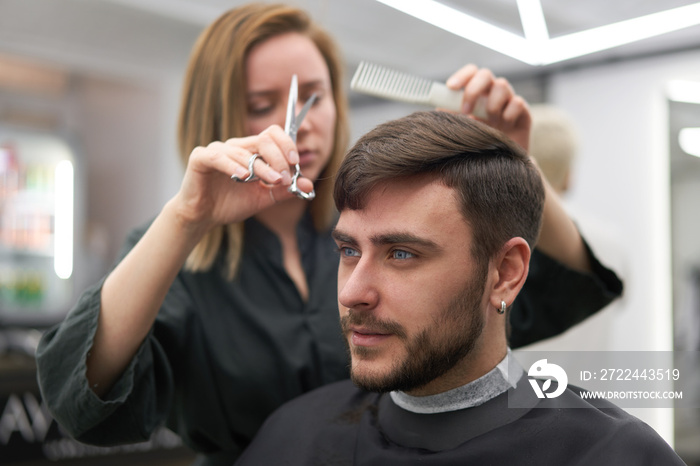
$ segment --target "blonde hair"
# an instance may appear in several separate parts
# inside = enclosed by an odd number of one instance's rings
[[[194,46],[186,72],[178,128],[178,142],[182,161],[186,166],[192,149],[198,146],[206,146],[211,142],[246,136],[246,58],[252,47],[272,37],[289,32],[301,33],[311,39],[319,50],[328,66],[337,115],[331,158],[315,183],[316,197],[309,206],[315,229],[322,231],[330,227],[336,217],[332,197],[333,179],[349,140],[348,107],[342,80],[344,71],[340,54],[331,36],[313,22],[305,11],[285,5],[252,4],[229,10],[204,30]],[[185,268],[192,271],[203,271],[211,268],[220,250],[225,247],[228,276],[231,280],[236,274],[243,246],[243,223],[218,226],[207,234],[194,249],[186,261]]]
[[[530,155],[534,157],[545,177],[556,191],[561,192],[566,191],[571,168],[576,154],[578,143],[578,136],[573,123],[566,113],[550,105],[540,104],[531,107],[532,125],[529,149]]]

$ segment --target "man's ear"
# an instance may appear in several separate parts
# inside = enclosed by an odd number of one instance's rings
[[[490,302],[496,309],[501,309],[501,301],[505,301],[507,306],[511,305],[524,284],[528,274],[531,252],[527,243],[523,238],[515,237],[506,242],[492,263],[492,273],[494,277],[493,285],[491,289]]]

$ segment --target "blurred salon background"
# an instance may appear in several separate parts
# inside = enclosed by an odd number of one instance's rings
[[[508,79],[531,105],[546,104],[564,112],[576,133],[575,153],[562,199],[599,256],[625,279],[625,297],[565,334],[530,349],[572,351],[698,351],[700,344],[700,139],[700,3],[680,0],[591,1],[557,0],[444,0],[440,1],[302,0],[289,2],[306,9],[337,38],[347,62],[346,87],[359,62],[365,60],[442,82],[462,64],[474,63]],[[128,231],[152,217],[178,189],[182,172],[176,152],[175,133],[182,79],[189,52],[202,29],[224,11],[243,2],[235,0],[0,0],[0,465],[87,464],[187,464],[192,458],[173,433],[163,430],[147,444],[103,449],[81,445],[64,437],[43,406],[36,384],[33,354],[41,331],[62,319],[81,291],[108,271]],[[639,409],[630,411],[654,427],[689,464],[700,464],[700,410]],[[406,114],[419,108],[350,92],[353,139],[382,121]],[[700,398],[700,388],[683,396]]]

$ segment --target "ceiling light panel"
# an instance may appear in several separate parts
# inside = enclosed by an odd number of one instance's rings
[[[646,39],[700,24],[700,3],[689,4],[561,36],[550,38],[545,13],[539,0],[517,0],[517,5],[522,21],[524,36],[512,33],[479,18],[434,0],[376,0],[379,2],[434,25],[454,34],[531,65],[548,65]]]

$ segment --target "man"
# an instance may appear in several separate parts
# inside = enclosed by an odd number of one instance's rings
[[[539,232],[544,196],[540,174],[524,153],[504,136],[471,119],[443,112],[423,112],[381,125],[360,139],[344,160],[336,179],[335,202],[341,214],[334,233],[341,257],[338,275],[340,319],[350,354],[352,381],[333,384],[298,398],[274,413],[241,459],[240,464],[360,465],[451,464],[535,465],[684,464],[668,445],[648,426],[607,402],[589,403],[568,387],[558,398],[538,399],[508,350],[506,326],[508,309],[526,280],[531,250]],[[562,409],[573,405],[587,409]]]

